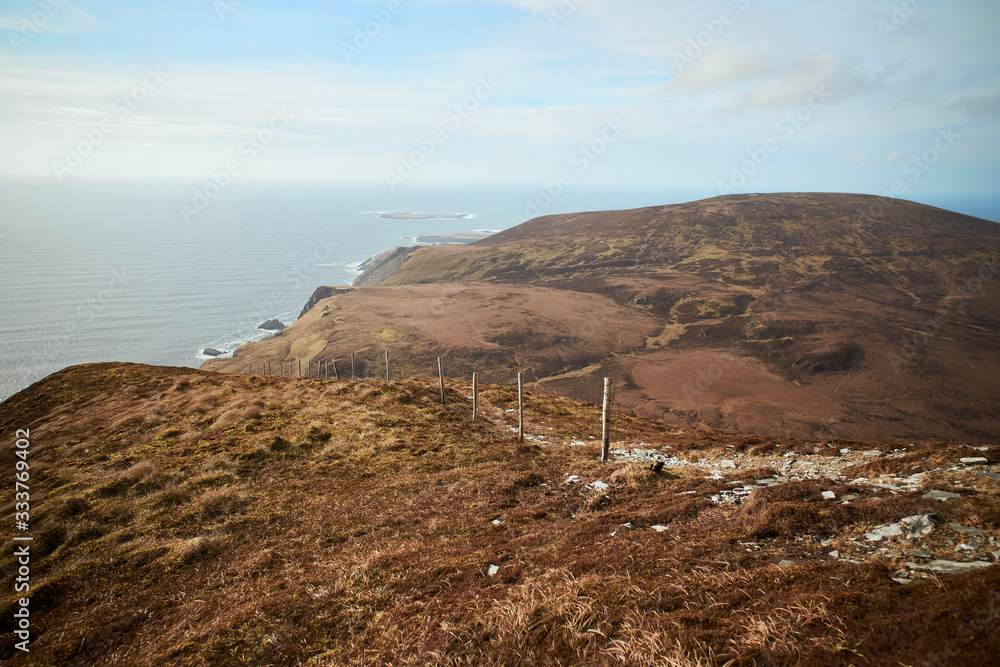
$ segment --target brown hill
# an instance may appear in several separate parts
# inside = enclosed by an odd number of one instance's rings
[[[1000,448],[949,444],[857,446],[704,434],[615,413],[613,462],[601,465],[592,436],[598,428],[598,407],[546,395],[527,395],[528,441],[520,446],[510,432],[516,396],[510,387],[484,386],[479,422],[470,420],[469,384],[448,382],[448,405],[440,405],[436,381],[330,381],[251,377],[128,364],[94,364],[62,370],[0,404],[0,429],[13,437],[0,453],[3,470],[23,469],[31,500],[7,498],[3,514],[13,518],[16,502],[29,502],[28,561],[7,547],[0,558],[4,581],[30,577],[30,591],[0,595],[0,658],[6,665],[313,665],[707,665],[994,664],[1000,644],[1000,458]],[[30,598],[30,653],[17,650],[12,640],[23,595]],[[18,430],[28,431],[24,449],[12,445]]]
[[[1000,280],[1000,224],[910,202],[847,194],[730,195],[674,206],[541,217],[468,246],[430,247],[387,253],[385,262],[370,262],[355,291],[321,300],[279,338],[242,347],[233,359],[207,361],[204,368],[244,373],[255,363],[317,358],[347,360],[354,351],[370,365],[387,348],[400,375],[434,374],[436,356],[444,356],[450,373],[460,377],[479,370],[489,381],[508,382],[521,369],[535,390],[594,401],[603,376],[617,377],[617,401],[639,415],[749,434],[816,438],[995,440],[1000,432]]]

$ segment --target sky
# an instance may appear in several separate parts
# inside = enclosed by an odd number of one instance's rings
[[[495,183],[644,185],[718,192],[817,191],[888,193],[918,199],[932,193],[995,195],[1000,175],[1000,4],[993,0],[841,0],[835,3],[794,0],[337,0],[178,0],[144,3],[120,0],[6,0],[0,15],[0,176],[31,176],[62,183],[97,178],[263,179],[381,184],[394,191],[440,183]]]

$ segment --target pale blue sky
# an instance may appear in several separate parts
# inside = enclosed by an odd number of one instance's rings
[[[76,180],[99,177],[202,179],[236,160],[242,177],[387,183],[387,174],[403,174],[400,189],[438,182],[541,183],[568,172],[575,183],[637,184],[714,190],[883,192],[899,181],[910,199],[933,193],[994,194],[1000,173],[1000,4],[993,0],[847,0],[819,3],[785,0],[429,0],[308,2],[303,0],[189,0],[147,5],[122,1],[9,0],[0,14],[0,173]],[[272,123],[276,109],[295,117],[250,158],[244,142]],[[476,109],[461,116],[447,111],[466,99]],[[619,133],[599,139],[610,119],[625,128]],[[356,30],[367,27],[375,37],[355,45]],[[580,147],[593,143],[602,153],[581,159]],[[88,154],[74,164],[74,147]]]

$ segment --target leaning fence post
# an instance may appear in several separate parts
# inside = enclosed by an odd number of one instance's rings
[[[473,408],[472,420],[474,424],[477,420],[478,404],[478,373],[474,371],[472,379]]]
[[[442,361],[441,357],[437,357],[437,362],[439,374],[440,389],[441,397],[441,402],[443,406],[446,402],[445,388]]]
[[[602,417],[602,455],[601,460],[606,463],[609,459],[610,445],[610,407],[613,382],[613,378],[605,377],[604,382],[603,408]]]
[[[337,366],[335,358],[333,361],[333,365],[334,369],[335,379],[339,380],[339,372]]]
[[[524,439],[524,403],[523,380],[523,373],[519,371],[517,380],[518,382],[518,411],[519,415],[518,420],[518,441],[523,443]]]

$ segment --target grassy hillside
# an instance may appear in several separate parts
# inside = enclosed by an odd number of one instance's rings
[[[233,358],[208,361],[205,369],[244,373],[254,364],[337,359],[343,366],[353,353],[369,365],[388,348],[400,377],[433,375],[436,357],[443,356],[455,376],[481,372],[494,382],[507,382],[522,370],[534,390],[590,401],[603,376],[617,377],[621,405],[647,418],[771,437],[835,437],[861,440],[966,439],[992,444],[1000,434],[1000,224],[910,202],[847,194],[732,195],[672,206],[540,217],[466,247],[433,247],[388,254],[388,263],[374,260],[362,283],[381,283],[334,296],[320,289],[298,322],[275,338],[239,348]]]
[[[439,405],[436,382],[327,381],[250,377],[125,364],[96,364],[65,369],[0,404],[2,430],[31,429],[32,529],[31,654],[16,654],[5,641],[0,656],[9,665],[454,665],[989,664],[1000,651],[1000,566],[987,566],[953,576],[921,570],[932,557],[983,565],[1000,557],[1000,448],[971,449],[963,444],[867,445],[882,457],[850,443],[718,436],[615,414],[615,463],[598,462],[598,407],[543,395],[528,396],[529,441],[519,446],[510,430],[515,395],[511,387],[485,386],[483,419],[471,424],[467,385],[449,380],[449,404]],[[864,536],[876,526],[933,512],[934,530],[915,541],[892,537],[874,544]],[[0,630],[9,638],[15,599],[9,587],[1,599]],[[10,549],[4,549],[0,567],[9,582],[17,566]],[[4,447],[2,468],[14,470],[13,448]],[[948,501],[924,496],[931,489],[954,493]],[[667,462],[657,474],[644,457]],[[962,464],[960,458],[975,455],[988,463]],[[13,497],[8,493],[5,516],[13,514]]]
[[[682,204],[621,211],[604,211],[539,217],[466,247],[431,247],[418,249],[380,285],[390,285],[488,280],[522,283],[597,277],[623,271],[690,273],[736,285],[787,288],[815,278],[828,279],[839,272],[860,272],[865,274],[952,277],[962,274],[955,265],[972,264],[996,254],[1000,241],[1000,224],[916,203],[864,195],[817,193],[789,193],[763,195],[731,195]]]

